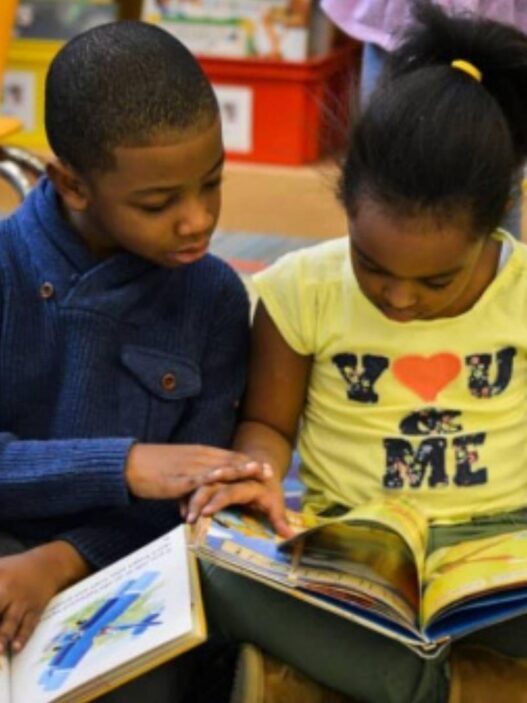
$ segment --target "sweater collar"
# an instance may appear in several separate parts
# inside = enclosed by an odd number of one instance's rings
[[[24,204],[36,220],[55,250],[60,252],[71,268],[78,274],[82,275],[92,272],[105,277],[104,272],[108,273],[115,284],[116,273],[123,282],[153,268],[158,268],[154,264],[128,252],[120,252],[104,260],[100,260],[94,255],[67,221],[61,209],[59,196],[49,178],[45,176],[38,183]]]

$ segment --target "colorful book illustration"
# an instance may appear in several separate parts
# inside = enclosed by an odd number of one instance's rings
[[[0,703],[11,703],[24,700],[33,703],[81,703],[91,700],[204,641],[206,634],[195,557],[188,552],[186,527],[180,526],[152,543],[68,589],[51,601],[40,622],[25,648],[20,654],[0,659]]]
[[[275,535],[263,518],[230,509],[200,522],[195,532],[193,548],[203,558],[290,594],[399,641],[426,657],[435,655],[451,640],[487,626],[527,612],[527,529],[480,539],[474,539],[427,553],[429,530],[426,518],[411,501],[380,499],[336,518],[322,519],[311,515],[289,512],[289,519],[297,533],[292,539],[282,540]]]

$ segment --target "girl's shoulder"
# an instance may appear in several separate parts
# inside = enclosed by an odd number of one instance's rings
[[[277,277],[297,278],[302,280],[305,285],[319,285],[338,283],[351,272],[349,245],[348,236],[329,240],[321,243],[299,249],[284,255],[268,268],[256,276],[255,279],[271,279]]]

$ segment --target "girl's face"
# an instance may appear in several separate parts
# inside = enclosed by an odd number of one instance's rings
[[[459,315],[471,308],[495,276],[499,257],[500,243],[489,237],[471,238],[468,226],[463,226],[461,219],[441,224],[426,214],[413,217],[405,217],[381,208],[369,200],[362,200],[350,220],[351,256],[352,266],[362,292],[386,317],[395,321],[429,320]]]

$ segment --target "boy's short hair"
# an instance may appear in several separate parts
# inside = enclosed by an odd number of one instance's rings
[[[76,36],[60,50],[51,64],[46,81],[45,125],[49,143],[57,157],[81,173],[97,170],[110,170],[114,164],[113,150],[118,146],[135,146],[148,144],[156,133],[168,129],[183,130],[212,123],[218,114],[218,105],[211,85],[196,59],[181,42],[167,32],[153,25],[136,21],[123,21],[103,25]]]

